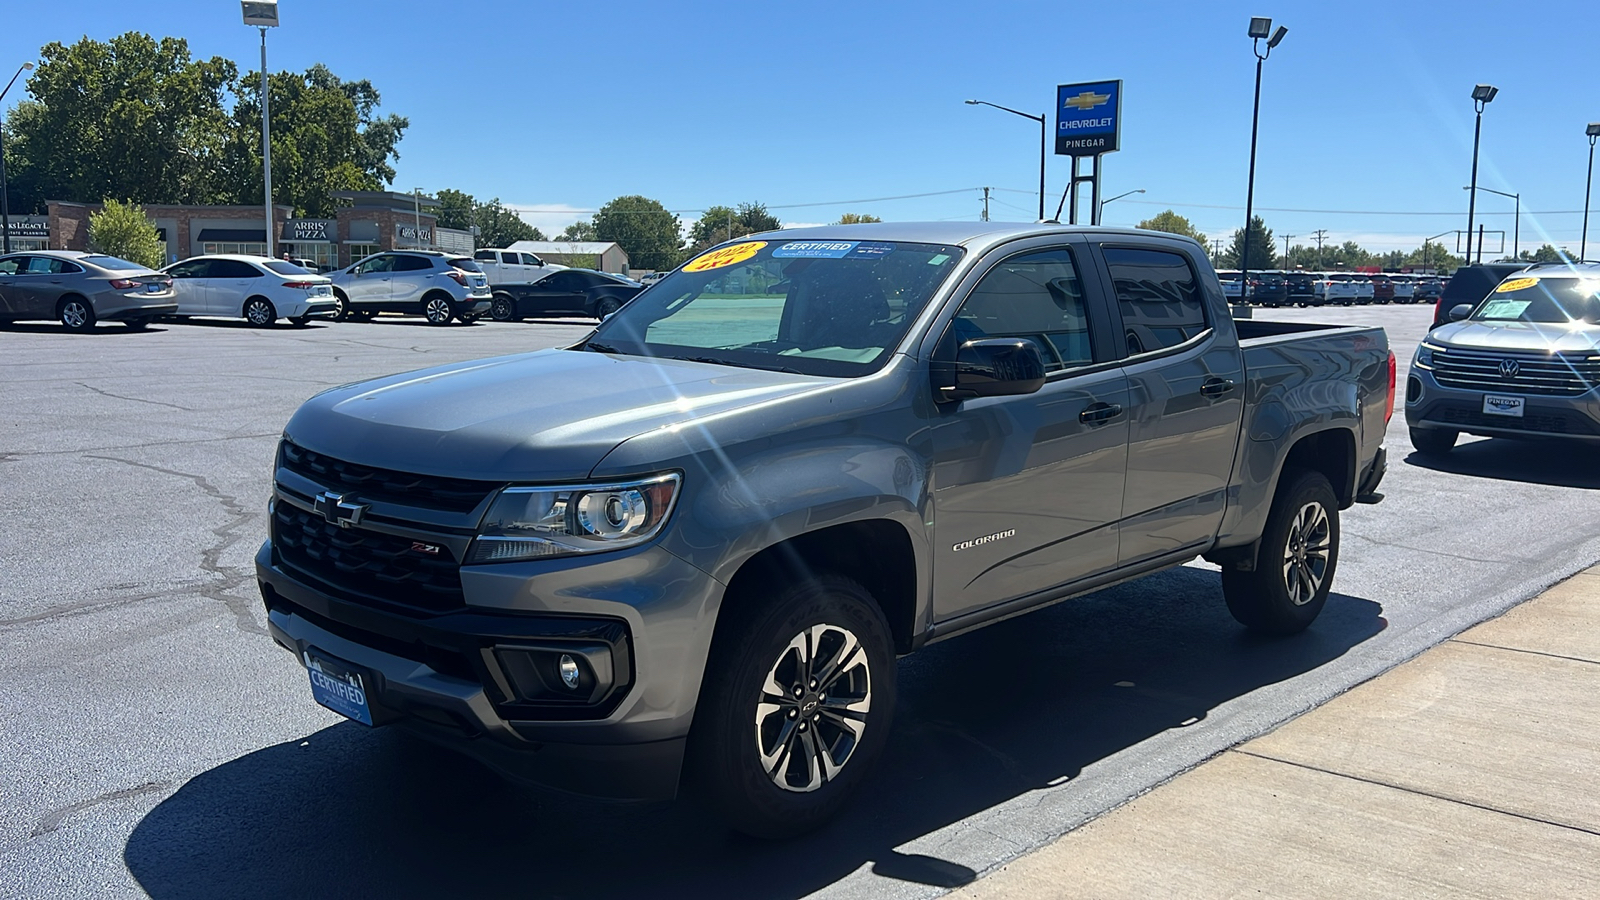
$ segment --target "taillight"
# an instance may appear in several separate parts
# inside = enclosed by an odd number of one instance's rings
[[[318,282],[300,281],[286,282],[281,285],[286,288],[304,289],[308,290],[317,286]]]
[[[468,281],[466,276],[461,272],[452,270],[446,273],[445,274],[464,287],[468,286]]]
[[[111,279],[109,283],[113,288],[120,290],[125,290],[142,287],[142,282],[128,279]]]
[[[1395,355],[1391,349],[1388,356],[1387,368],[1388,372],[1388,380],[1385,419],[1386,427],[1392,417],[1395,405],[1396,397],[1397,366]]]

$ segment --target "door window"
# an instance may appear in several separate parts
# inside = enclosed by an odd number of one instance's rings
[[[50,257],[28,257],[25,274],[61,274],[64,270],[63,261]]]
[[[389,255],[383,255],[368,258],[357,266],[357,274],[368,274],[393,271],[396,257]]]
[[[520,255],[522,264],[534,266],[539,266],[543,265],[539,259],[531,254],[524,253]]]
[[[422,257],[407,255],[395,256],[394,272],[423,271],[432,269],[433,265],[430,259]]]
[[[519,257],[517,253],[509,252],[501,252],[501,262],[505,264],[519,264]]]
[[[950,326],[955,337],[961,342],[990,338],[1023,338],[1031,340],[1038,348],[1049,372],[1081,366],[1094,362],[1082,285],[1071,253],[1066,247],[1010,257],[993,267],[974,288]]]
[[[11,258],[0,259],[0,275],[16,275],[26,262],[27,257],[9,257]]]
[[[190,260],[175,265],[167,270],[167,274],[176,279],[189,279],[205,277],[204,272],[209,262],[205,260]]]
[[[1130,356],[1155,352],[1184,343],[1207,330],[1205,303],[1192,268],[1184,256],[1172,252],[1144,249],[1105,247],[1104,253],[1120,308]]]
[[[559,272],[550,276],[543,281],[543,287],[550,291],[575,291],[581,289],[577,273],[569,272]]]
[[[219,259],[210,261],[209,278],[245,279],[261,277],[262,273],[254,266],[243,261]]]

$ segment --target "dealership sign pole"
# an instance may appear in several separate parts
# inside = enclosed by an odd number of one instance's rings
[[[277,0],[242,0],[242,9],[245,24],[259,26],[261,37],[261,63],[260,100],[262,116],[262,151],[263,159],[265,224],[264,233],[267,258],[274,257],[273,238],[273,198],[271,182],[271,170],[269,100],[266,40],[267,28],[279,25]]]
[[[1120,149],[1120,134],[1122,81],[1113,81],[1059,85],[1056,107],[1056,154],[1070,156],[1072,160],[1070,181],[1062,199],[1064,205],[1070,197],[1069,224],[1076,224],[1079,204],[1078,185],[1087,180],[1091,185],[1091,224],[1098,225],[1100,218],[1100,199],[1101,155]],[[1093,157],[1092,175],[1084,176],[1079,175],[1079,159],[1086,156]],[[1060,219],[1061,209],[1059,204],[1056,219]]]

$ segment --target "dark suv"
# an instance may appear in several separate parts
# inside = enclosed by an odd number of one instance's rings
[[[1296,272],[1287,274],[1284,278],[1286,284],[1287,302],[1302,307],[1315,306],[1323,304],[1323,298],[1316,293],[1315,286],[1316,277],[1313,273]]]
[[[1395,299],[1395,286],[1388,274],[1378,273],[1373,273],[1369,277],[1373,285],[1374,292],[1372,302],[1379,304],[1390,304]]]
[[[1446,284],[1436,303],[1431,328],[1437,328],[1449,322],[1448,311],[1458,304],[1467,304],[1475,307],[1508,275],[1529,268],[1527,263],[1489,263],[1466,266],[1457,269]]]
[[[1252,281],[1252,298],[1255,303],[1270,307],[1276,307],[1287,305],[1289,301],[1285,277],[1282,272],[1260,272]]]

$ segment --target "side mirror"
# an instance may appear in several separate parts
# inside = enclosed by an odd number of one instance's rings
[[[1467,318],[1471,315],[1473,308],[1471,304],[1459,304],[1449,309],[1448,316],[1450,322],[1460,321]]]
[[[1046,376],[1044,362],[1038,348],[1032,341],[1018,338],[994,338],[966,342],[957,349],[953,375],[954,385],[943,385],[941,391],[945,399],[954,400],[993,396],[1026,395],[1037,391],[1045,384]]]

